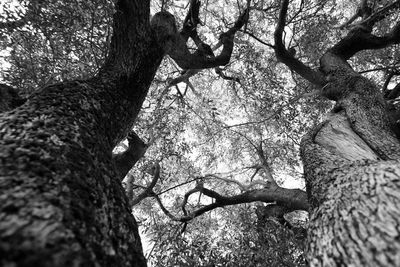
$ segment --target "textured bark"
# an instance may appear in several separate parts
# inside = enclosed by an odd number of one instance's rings
[[[4,84],[0,84],[0,113],[3,112],[13,109],[21,105],[26,101],[20,97],[14,88]]]
[[[400,144],[391,130],[385,102],[377,87],[352,69],[347,60],[360,51],[367,49],[380,49],[400,42],[400,23],[396,24],[389,32],[382,36],[375,36],[372,32],[375,23],[384,18],[385,10],[391,10],[398,7],[400,0],[370,15],[368,1],[361,1],[361,8],[357,15],[363,18],[362,22],[349,31],[347,35],[334,45],[321,57],[319,74],[323,76],[321,80],[315,78],[316,72],[312,71],[288,53],[282,42],[282,34],[285,24],[289,1],[283,0],[277,27],[275,32],[276,52],[278,58],[290,68],[312,83],[321,87],[321,94],[337,103],[330,118],[304,137],[301,146],[301,155],[304,165],[306,183],[310,209],[310,225],[308,231],[308,261],[311,266],[400,266],[400,218],[400,192]]]
[[[308,260],[311,266],[400,266],[400,233],[400,182],[399,143],[389,129],[383,99],[376,87],[366,79],[346,68],[338,68],[337,63],[335,68],[330,71],[330,93],[337,101],[337,105],[331,117],[303,139],[301,147],[301,154],[305,169],[305,175],[310,204],[310,226],[308,230]]]
[[[113,38],[109,59],[97,77],[84,81],[74,81],[47,87],[31,96],[25,104],[18,108],[0,115],[0,266],[146,266],[136,225],[112,161],[111,150],[127,133],[138,113],[157,68],[163,56],[163,51],[152,37],[149,24],[149,1],[118,1]]]
[[[139,160],[143,157],[146,151],[148,146],[143,142],[135,132],[131,131],[128,135],[128,146],[127,150],[119,154],[113,155],[113,157],[116,167],[119,180],[122,181],[135,164]]]

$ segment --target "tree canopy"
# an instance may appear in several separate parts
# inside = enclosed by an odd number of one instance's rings
[[[310,203],[307,197],[299,151],[302,137],[325,118],[334,105],[329,80],[320,73],[327,50],[348,61],[354,71],[374,82],[385,97],[393,131],[397,130],[398,115],[397,108],[400,85],[399,20],[399,1],[283,0],[254,0],[242,1],[220,0],[194,1],[151,1],[152,29],[165,44],[166,53],[129,135],[113,151],[116,159],[131,148],[135,148],[134,164],[119,174],[141,231],[146,256],[153,266],[266,266],[305,266],[303,253]],[[112,44],[114,3],[108,0],[28,1],[10,1],[0,3],[0,55],[2,88],[15,88],[22,98],[27,99],[47,86],[73,80],[84,80],[98,74],[112,53],[118,50]],[[172,15],[178,29],[167,29],[156,17]],[[354,38],[354,28],[362,28],[364,36],[347,45],[345,41]],[[180,38],[160,36],[171,30],[177,32]]]

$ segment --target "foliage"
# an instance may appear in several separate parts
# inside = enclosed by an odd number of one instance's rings
[[[101,65],[107,51],[112,25],[111,21],[113,11],[111,1],[100,0],[94,1],[71,0],[65,1],[54,1],[42,0],[40,1],[6,1],[2,6],[3,11],[0,16],[0,21],[11,26],[13,22],[20,27],[8,27],[4,25],[0,29],[0,48],[7,49],[8,53],[6,60],[10,64],[9,68],[3,71],[3,79],[20,90],[22,95],[29,95],[33,90],[50,84],[78,78],[82,79],[92,76]]]
[[[212,70],[204,70],[185,83],[169,87],[170,82],[181,75],[181,70],[169,58],[165,59],[154,81],[134,129],[150,146],[145,157],[128,174],[134,177],[135,195],[153,178],[146,172],[154,161],[160,161],[162,167],[161,178],[154,190],[172,213],[179,214],[184,193],[193,188],[200,177],[210,173],[245,183],[255,179],[267,181],[267,177],[261,172],[253,175],[259,160],[255,147],[262,143],[272,174],[279,184],[303,188],[302,168],[298,155],[300,138],[314,125],[332,105],[311,92],[315,90],[276,60],[272,45],[272,35],[276,24],[280,1],[251,1],[252,8],[250,21],[235,40],[236,45],[230,63],[220,69],[225,77]],[[102,0],[34,1],[20,0],[16,8],[13,0],[1,4],[0,21],[0,45],[4,59],[1,79],[25,96],[44,86],[71,79],[84,79],[96,73],[107,53],[113,8],[111,1]],[[283,258],[281,251],[294,251],[293,232],[273,223],[261,229],[257,225],[253,204],[215,210],[189,223],[184,233],[180,233],[182,226],[170,221],[157,206],[152,197],[133,207],[153,248],[150,259],[157,266],[261,266],[267,262],[272,266],[294,266],[300,263],[293,257],[298,251],[289,253],[289,258]],[[297,58],[312,66],[317,66],[320,55],[342,36],[343,30],[334,27],[343,22],[343,17],[353,13],[357,5],[335,0],[308,1],[292,1],[285,39],[286,45],[295,49]],[[199,15],[204,25],[199,31],[201,38],[208,43],[217,43],[219,34],[228,28],[245,6],[230,0],[210,0],[205,2]],[[364,51],[351,61],[357,71],[369,73],[376,83],[382,85],[389,72],[399,72],[400,56],[398,46],[378,51]],[[222,194],[230,195],[240,192],[237,187],[217,179],[203,180],[206,186]],[[164,1],[164,7],[174,14],[180,26],[186,14],[186,1]],[[197,195],[189,200],[189,208],[194,209],[209,203],[210,199]],[[383,31],[400,16],[395,14],[382,22],[377,31]],[[160,1],[152,1],[153,13],[160,10]],[[394,77],[389,87],[398,82],[398,77]]]
[[[279,266],[300,266],[304,265],[304,259],[301,255],[304,244],[304,228],[302,234],[298,227],[296,232],[285,227],[272,219],[260,221],[256,217],[253,209],[248,205],[243,205],[219,212],[214,215],[205,216],[199,220],[193,221],[182,234],[181,228],[168,222],[160,223],[160,220],[146,223],[146,225],[157,225],[153,228],[151,251],[149,260],[153,266],[242,266]]]

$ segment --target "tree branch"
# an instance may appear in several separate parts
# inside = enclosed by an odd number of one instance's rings
[[[148,145],[144,143],[134,131],[131,131],[127,136],[129,146],[127,150],[122,153],[114,155],[113,157],[116,167],[119,180],[122,181],[127,174],[130,170],[136,163],[139,159],[143,157],[148,147]]]
[[[221,34],[219,43],[212,48],[201,40],[197,32],[197,25],[200,23],[199,14],[200,1],[196,0],[191,0],[189,10],[179,35],[175,37],[175,40],[173,45],[174,49],[169,50],[168,54],[178,65],[180,67],[186,70],[182,75],[168,82],[168,88],[182,82],[188,82],[189,78],[200,72],[203,69],[216,67],[216,73],[224,79],[240,82],[238,78],[229,77],[223,74],[223,72],[218,69],[218,66],[225,65],[229,63],[233,47],[233,38],[235,34],[248,20],[249,12],[247,10],[239,17],[234,26],[225,33]],[[197,47],[197,49],[192,55],[186,45],[189,37],[193,40]],[[221,45],[225,45],[219,56],[215,57],[214,53]]]
[[[365,19],[361,21],[358,25],[362,25],[365,27],[371,27],[379,21],[380,21],[389,15],[392,10],[400,8],[400,1],[398,0],[383,7],[375,12],[371,14],[371,11]],[[368,2],[366,1],[364,0],[364,2]]]
[[[288,212],[296,210],[308,210],[309,206],[306,192],[299,189],[287,189],[271,184],[262,189],[255,189],[244,192],[244,193],[233,196],[224,196],[212,190],[203,187],[202,183],[198,183],[195,188],[187,192],[181,204],[184,216],[178,217],[171,214],[165,207],[158,196],[154,193],[151,195],[155,198],[163,212],[170,218],[175,221],[183,222],[187,222],[203,214],[216,208],[228,206],[259,201],[267,203],[275,203],[285,208]],[[190,195],[198,192],[214,199],[215,202],[188,213],[185,207],[190,196]]]
[[[262,189],[254,189],[235,196],[223,196],[214,191],[201,187],[197,187],[186,194],[188,198],[192,193],[199,192],[214,199],[214,203],[207,205],[189,213],[185,214],[185,216],[179,218],[177,221],[186,222],[207,212],[216,208],[258,201],[269,203],[275,202],[279,205],[286,207],[288,211],[299,210],[308,210],[308,204],[307,195],[305,191],[298,189],[288,189],[272,185]],[[186,205],[187,201],[182,203]]]
[[[189,78],[193,76],[201,71],[200,69],[191,69],[187,70],[180,76],[171,80],[167,83],[167,86],[168,88],[178,84],[182,82],[186,82],[187,83],[189,82]]]
[[[232,28],[220,35],[220,42],[223,46],[221,53],[217,56],[213,56],[212,50],[210,46],[201,41],[197,34],[196,28],[192,28],[189,30],[188,26],[184,27],[180,34],[176,36],[172,49],[167,53],[182,69],[197,69],[212,68],[228,64],[233,50],[233,41],[235,33],[248,21],[249,11],[246,9],[239,17]],[[198,14],[197,5],[198,1],[193,1],[189,13],[195,14],[193,18],[195,26],[197,26],[198,21]],[[198,48],[195,53],[191,54],[186,44],[189,35],[192,38]],[[192,21],[192,19],[188,20],[186,21]]]
[[[344,23],[336,28],[342,29],[348,26],[355,20],[359,17],[364,18],[365,18],[371,15],[371,13],[372,9],[368,6],[368,2],[367,0],[363,0],[360,2],[360,6],[357,9],[356,13],[349,19]]]
[[[328,53],[331,53],[340,58],[341,60],[346,61],[356,54],[357,52],[368,49],[379,49],[387,47],[391,45],[400,43],[400,22],[398,22],[389,33],[381,37],[376,36],[366,31],[362,28],[354,28],[349,34],[330,49],[329,49]]]
[[[183,216],[175,216],[165,208],[159,196],[160,195],[172,189],[170,189],[157,194],[151,190],[158,179],[154,178],[146,191],[146,194],[141,194],[144,198],[150,196],[155,198],[163,212],[170,218],[175,221],[182,222],[187,222],[203,214],[216,208],[259,201],[267,203],[274,203],[285,208],[288,212],[296,210],[308,210],[309,205],[306,192],[299,189],[288,189],[280,187],[274,182],[254,181],[248,185],[245,185],[235,180],[221,177],[213,174],[209,174],[192,180],[189,182],[197,181],[196,186],[185,194],[181,204]],[[232,196],[224,196],[210,189],[204,188],[204,179],[218,179],[230,183],[236,183],[244,193]],[[194,211],[189,212],[186,210],[186,206],[191,195],[198,192],[214,199],[213,203],[202,207]],[[262,185],[263,189],[251,189],[256,185]],[[172,188],[173,189],[183,184],[181,184]]]
[[[289,0],[283,0],[280,11],[278,21],[274,34],[274,39],[275,43],[274,47],[277,59],[286,65],[292,70],[299,74],[305,79],[310,82],[318,86],[324,86],[325,82],[323,75],[319,72],[313,70],[297,59],[286,49],[283,40],[283,33],[285,26]]]
[[[156,200],[159,206],[166,216],[167,215],[171,220],[175,221],[179,221],[178,222],[182,219],[175,216],[166,209],[158,195],[154,194],[151,195],[156,199]]]
[[[326,75],[328,83],[322,89],[322,94],[329,99],[337,102],[337,111],[344,110],[346,115],[346,120],[350,122],[351,130],[355,133],[382,159],[394,159],[398,158],[400,149],[396,137],[391,129],[394,125],[390,121],[387,110],[387,106],[382,94],[376,88],[374,84],[353,69],[347,61],[350,58],[359,51],[367,49],[378,49],[386,47],[392,44],[400,43],[400,22],[398,22],[389,33],[381,37],[371,34],[372,28],[361,26],[355,27],[342,39],[325,53],[320,60],[320,69]],[[374,109],[370,110],[369,106],[374,106]]]
[[[159,162],[156,162],[153,167],[154,168],[153,173],[153,178],[152,180],[145,190],[141,193],[134,199],[130,202],[131,206],[133,206],[137,204],[149,196],[154,195],[153,189],[154,187],[157,183],[160,177],[160,167]]]
[[[268,164],[268,160],[264,152],[264,150],[262,144],[262,140],[257,147],[255,147],[257,154],[261,163],[261,167],[267,177],[268,181],[269,182],[273,184],[275,186],[277,186],[277,184],[271,173],[272,172],[269,162]]]
[[[217,73],[222,79],[227,80],[233,81],[238,83],[241,84],[240,79],[236,77],[232,77],[228,76],[223,72],[221,68],[217,67],[218,68],[215,68],[216,75]]]
[[[191,32],[196,29],[197,25],[200,23],[199,14],[200,6],[201,4],[199,0],[190,0],[188,13],[187,14],[184,20],[182,30],[181,28],[180,34],[185,37],[186,37],[186,41],[190,36]]]
[[[275,49],[275,46],[268,43],[262,40],[256,36],[252,33],[248,31],[244,31],[244,29],[242,32],[248,35],[256,40],[262,44],[267,46],[273,49]]]
[[[374,13],[357,25],[340,41],[325,53],[320,62],[323,72],[327,73],[332,70],[332,66],[341,66],[347,68],[348,70],[352,70],[349,66],[346,61],[356,54],[357,52],[368,49],[379,49],[387,47],[387,46],[400,43],[400,22],[397,23],[390,32],[380,37],[371,34],[373,25],[380,20],[392,10],[400,6],[400,0],[388,5]]]

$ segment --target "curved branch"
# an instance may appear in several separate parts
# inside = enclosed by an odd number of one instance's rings
[[[217,67],[218,68],[215,68],[216,75],[217,73],[222,79],[236,82],[240,84],[241,84],[240,79],[236,77],[227,76],[223,71],[221,68]]]
[[[114,155],[113,158],[115,163],[118,177],[121,182],[127,174],[140,158],[142,158],[146,152],[148,145],[144,143],[134,131],[131,131],[127,136],[129,146],[127,150],[122,153]]]
[[[398,22],[389,33],[381,37],[376,36],[364,30],[364,28],[356,28],[349,32],[349,34],[330,49],[327,53],[332,53],[336,56],[345,61],[349,59],[357,53],[357,52],[368,49],[379,49],[387,47],[391,45],[400,43],[400,22]]]
[[[180,76],[169,81],[168,80],[167,86],[168,88],[176,85],[182,82],[183,82],[189,83],[189,78],[195,75],[201,71],[200,69],[189,69],[185,71],[185,73]]]
[[[291,69],[297,73],[305,79],[314,84],[320,86],[324,86],[325,82],[323,75],[319,72],[313,70],[297,59],[286,49],[283,40],[283,33],[285,26],[289,1],[290,0],[283,0],[280,11],[278,21],[274,34],[274,39],[275,43],[274,47],[276,55],[278,60],[283,63]]]
[[[376,36],[371,33],[373,24],[380,20],[391,10],[400,6],[400,0],[388,5],[374,13],[355,27],[342,39],[324,54],[321,59],[320,62],[322,70],[325,73],[332,71],[338,67],[343,67],[348,70],[352,70],[346,61],[360,51],[370,49],[381,49],[391,45],[400,43],[400,21],[395,25],[390,32],[382,36]]]
[[[265,155],[264,150],[262,144],[262,142],[260,142],[258,146],[256,148],[256,152],[258,156],[261,163],[261,167],[264,171],[264,172],[267,177],[268,181],[276,186],[277,186],[277,184],[271,173],[272,172],[271,169],[270,165],[268,162],[267,156]]]
[[[137,204],[141,201],[149,196],[154,195],[153,189],[154,187],[157,183],[159,179],[160,175],[160,166],[158,162],[157,161],[154,165],[153,178],[152,180],[145,190],[141,193],[134,199],[130,202],[131,206],[133,206]]]
[[[185,212],[185,216],[179,217],[173,216],[162,204],[158,197],[154,196],[165,214],[173,220],[181,222],[187,222],[211,210],[221,207],[259,201],[267,203],[277,202],[277,205],[284,206],[288,211],[301,210],[308,210],[309,206],[306,192],[299,189],[288,189],[277,186],[271,186],[261,189],[255,189],[233,196],[224,196],[212,190],[199,186],[189,191],[185,196],[186,200],[181,204],[186,204],[189,196],[195,192],[199,192],[214,199],[214,203],[207,205],[189,213]]]
[[[151,195],[156,199],[156,200],[159,206],[166,216],[167,215],[171,220],[176,221],[181,221],[181,218],[179,218],[175,216],[166,209],[158,195],[154,194]]]
[[[245,34],[246,34],[253,38],[257,41],[264,45],[268,46],[270,48],[275,49],[275,46],[268,43],[259,38],[252,33],[248,31],[243,31],[245,30],[241,31]]]
[[[197,192],[200,192],[202,188],[203,187],[198,185],[200,184],[197,184],[195,188],[188,191],[184,196],[184,198],[181,205],[182,210],[185,216],[187,216],[186,205],[188,200],[191,195]]]
[[[199,180],[204,179],[204,177],[195,177],[195,178],[185,182],[179,184],[164,190],[165,191],[162,191],[156,194],[159,195],[165,194],[165,193],[175,189],[182,186]]]
[[[288,189],[277,186],[272,186],[269,188],[259,189],[255,189],[238,195],[226,197],[219,194],[211,190],[203,188],[200,192],[206,195],[215,199],[215,202],[192,212],[180,221],[187,221],[203,214],[206,212],[219,207],[223,207],[228,206],[259,201],[267,203],[275,202],[280,205],[287,207],[287,209],[291,211],[296,210],[308,210],[308,203],[307,196],[306,192],[298,189]]]
[[[349,19],[341,25],[334,28],[342,29],[351,25],[351,23],[359,17],[360,17],[363,19],[368,18],[371,14],[372,10],[368,5],[368,1],[366,0],[362,0],[360,3],[359,7],[357,9],[355,14]],[[367,25],[368,25],[368,23],[364,24]]]
[[[359,25],[364,25],[362,26],[370,27],[372,26],[379,21],[383,19],[390,14],[390,12],[396,9],[400,8],[400,1],[398,0],[383,7],[375,12],[371,14],[365,19],[360,22]]]
[[[181,36],[187,41],[189,37],[191,37],[192,32],[197,30],[196,29],[198,24],[200,24],[199,14],[200,6],[201,4],[199,0],[190,0],[190,3],[189,10],[184,20],[182,29],[180,32]]]
[[[198,48],[198,50],[204,53],[209,56],[214,56],[210,47],[210,46],[203,42],[198,35],[197,30],[197,25],[202,23],[200,22],[199,16],[200,4],[201,4],[199,0],[191,0],[189,10],[187,15],[185,18],[182,29],[180,32],[180,34],[185,43],[185,45],[189,38],[189,37],[192,39]]]
[[[186,35],[177,35],[173,43],[173,48],[166,53],[183,69],[197,69],[212,68],[228,64],[233,50],[233,41],[235,33],[248,21],[249,11],[245,9],[245,12],[239,16],[233,27],[220,35],[220,42],[223,46],[221,53],[217,56],[213,56],[212,52],[209,51],[212,49],[198,38],[196,29],[193,29],[190,33],[199,49],[194,54],[191,54],[186,44]]]

